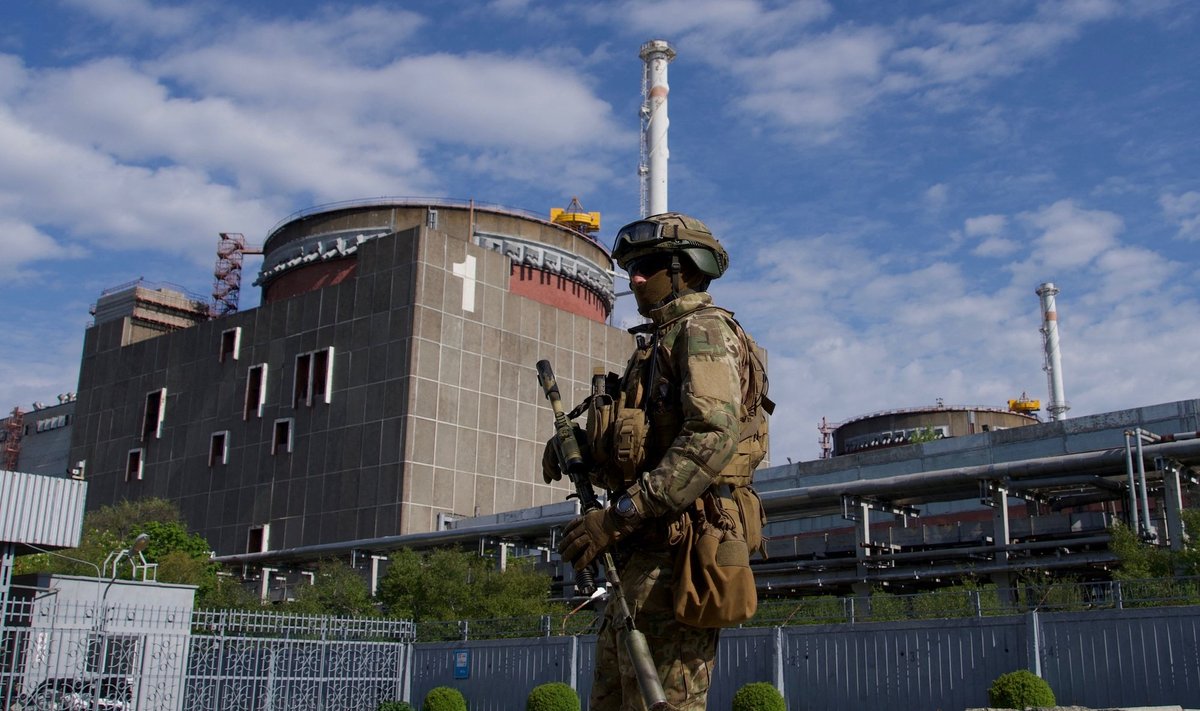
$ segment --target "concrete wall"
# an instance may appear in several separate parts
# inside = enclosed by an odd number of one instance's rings
[[[355,275],[336,284],[123,347],[123,320],[97,324],[86,332],[70,461],[88,460],[89,510],[130,498],[162,497],[179,503],[190,528],[204,535],[220,556],[246,552],[262,528],[271,550],[432,530],[440,514],[470,517],[561,501],[566,485],[545,486],[539,474],[542,445],[551,432],[551,415],[537,382],[534,365],[539,357],[553,360],[567,402],[582,400],[594,365],[620,370],[632,347],[631,337],[623,331],[508,292],[511,259],[452,235],[420,227],[359,244]],[[305,354],[329,353],[334,353],[328,403],[323,391],[297,405],[293,397]],[[246,408],[251,369],[266,367],[263,407]],[[148,395],[166,391],[161,427],[146,418]],[[210,465],[214,434],[224,438],[228,454]],[[238,355],[221,352],[226,333],[238,330]],[[277,438],[277,427],[290,430],[290,438]],[[141,465],[132,468],[130,451],[136,452]]]

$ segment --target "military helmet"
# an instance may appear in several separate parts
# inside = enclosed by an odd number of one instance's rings
[[[655,254],[666,254],[677,252],[686,255],[701,272],[710,278],[719,278],[728,267],[728,254],[701,220],[677,212],[668,212],[647,217],[624,226],[619,230],[612,249],[612,256],[622,268],[628,270],[630,264],[640,258]]]

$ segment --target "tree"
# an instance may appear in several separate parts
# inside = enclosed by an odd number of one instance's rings
[[[1187,535],[1182,550],[1175,551],[1145,542],[1124,524],[1117,522],[1110,529],[1111,536],[1110,549],[1119,557],[1120,565],[1113,575],[1117,580],[1128,581],[1162,578],[1194,576],[1200,575],[1200,509],[1190,508],[1180,512]]]
[[[406,548],[391,556],[390,566],[379,585],[378,597],[392,616],[424,621],[530,616],[565,612],[561,604],[550,602],[548,598],[550,579],[548,575],[537,572],[529,561],[518,559],[509,561],[506,572],[497,571],[493,562],[468,552],[452,549],[438,549],[422,555]]]
[[[80,546],[53,554],[43,553],[20,557],[13,568],[15,573],[45,572],[72,575],[95,576],[111,553],[129,547],[138,535],[146,533],[150,542],[142,553],[148,562],[158,563],[157,578],[160,582],[197,585],[197,606],[212,606],[216,600],[208,598],[217,590],[217,565],[211,561],[209,544],[201,535],[189,532],[177,507],[164,499],[142,499],[133,501],[128,500],[89,512],[85,515]],[[238,597],[225,590],[221,598],[234,601]]]
[[[360,575],[347,564],[336,560],[324,560],[317,564],[313,584],[300,587],[294,601],[288,604],[289,611],[305,614],[314,614],[352,617],[375,616],[378,612],[372,601],[368,587]]]

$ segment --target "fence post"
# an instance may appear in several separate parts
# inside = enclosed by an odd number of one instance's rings
[[[969,593],[974,612],[976,617],[983,617],[982,613],[981,596],[979,590],[971,590]]]
[[[464,619],[459,621],[460,641],[468,641],[469,637],[469,621]]]
[[[843,600],[843,604],[846,618],[848,623],[853,624],[855,621],[855,597],[844,597]]]
[[[578,691],[579,685],[579,681],[578,677],[580,672],[578,663],[579,649],[579,639],[578,635],[571,635],[568,650],[568,667],[571,671],[569,683],[573,691]]]
[[[1027,653],[1029,658],[1030,670],[1036,675],[1042,677],[1041,652],[1040,626],[1037,610],[1028,612],[1026,616],[1027,636]]]
[[[541,628],[542,636],[546,637],[550,637],[552,627],[550,615],[541,615]]]
[[[1123,609],[1123,593],[1122,586],[1120,581],[1112,581],[1111,584],[1113,588],[1113,596],[1116,609]]]
[[[398,680],[399,688],[397,698],[410,703],[412,702],[411,695],[412,677],[414,661],[415,640],[404,644],[401,649],[401,668],[399,669]]]
[[[783,628],[776,626],[772,628],[773,632],[772,637],[772,649],[773,665],[774,685],[783,697],[786,698],[785,684],[784,661]]]

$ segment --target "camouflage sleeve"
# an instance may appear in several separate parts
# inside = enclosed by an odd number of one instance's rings
[[[649,515],[660,516],[676,513],[695,501],[730,462],[736,451],[745,409],[742,400],[742,364],[746,362],[745,345],[726,320],[716,315],[703,314],[687,320],[671,352],[672,367],[678,375],[683,422],[681,430],[656,467],[644,476],[641,487]]]

